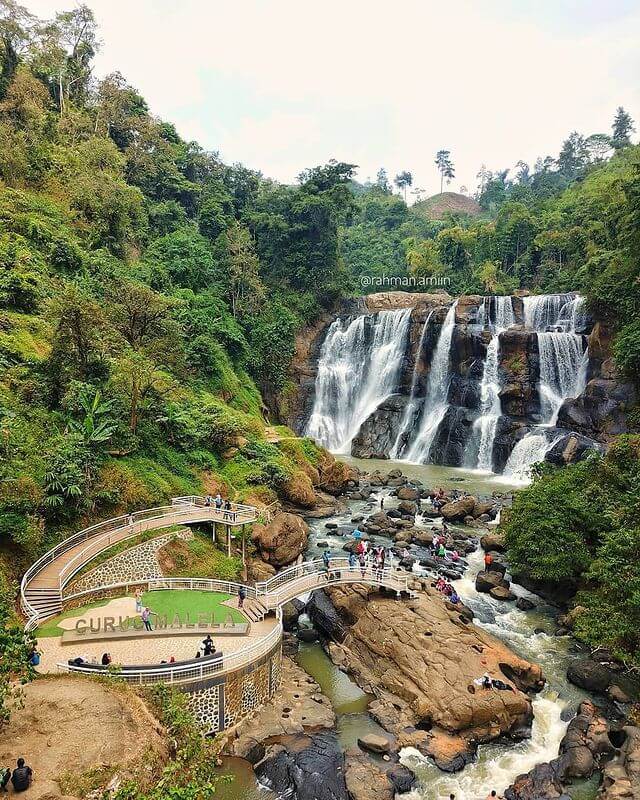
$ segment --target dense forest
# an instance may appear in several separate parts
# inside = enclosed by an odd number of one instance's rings
[[[591,312],[614,329],[616,366],[635,382],[640,374],[640,149],[632,144],[633,121],[620,109],[610,135],[569,135],[557,158],[541,158],[532,170],[521,161],[513,173],[480,171],[479,215],[448,214],[437,220],[393,191],[384,169],[373,183],[357,183],[354,165],[335,161],[303,171],[295,185],[283,185],[181,138],[172,123],[156,118],[141,95],[117,72],[97,80],[92,69],[100,39],[92,13],[85,5],[42,21],[12,0],[0,0],[0,547],[10,568],[2,586],[3,610],[8,614],[13,595],[8,586],[29,559],[83,520],[160,503],[169,497],[222,485],[236,499],[284,497],[324,455],[308,440],[268,441],[267,426],[278,422],[273,409],[286,407],[295,334],[345,297],[361,293],[361,275],[440,276],[448,278],[451,293],[579,290],[586,294]],[[537,570],[539,579],[587,575],[595,587],[591,602],[607,610],[608,559],[623,557],[638,566],[638,521],[627,507],[627,494],[637,492],[637,466],[628,467],[615,467],[616,491],[601,499],[596,474],[592,504],[566,537],[591,539],[583,558]],[[553,509],[580,494],[586,466],[578,465],[560,473],[547,470],[515,504],[514,521],[545,491],[553,492]],[[640,617],[640,590],[634,589],[618,627]],[[625,629],[613,644],[626,653],[638,644]],[[599,622],[583,635],[591,641],[608,641]],[[525,570],[527,558],[513,539],[514,557]],[[613,469],[606,459],[596,468],[609,478]],[[612,524],[594,524],[591,511]]]

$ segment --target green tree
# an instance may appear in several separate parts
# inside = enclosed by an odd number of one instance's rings
[[[413,181],[412,173],[408,171],[402,171],[396,175],[394,179],[394,183],[398,189],[400,189],[403,193],[403,197],[406,203],[406,194],[407,188],[411,186]]]
[[[631,117],[621,105],[616,111],[612,126],[612,135],[611,139],[614,149],[618,150],[631,145],[631,135],[635,130],[634,124]]]
[[[440,186],[440,194],[443,190],[443,183],[446,178],[448,184],[455,176],[455,171],[453,163],[451,159],[451,154],[449,150],[442,149],[436,153],[435,162],[439,172],[441,181]]]

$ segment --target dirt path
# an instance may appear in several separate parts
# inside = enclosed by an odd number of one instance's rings
[[[164,754],[165,747],[156,722],[141,701],[130,693],[108,688],[92,680],[64,676],[40,679],[25,687],[25,707],[15,712],[0,738],[0,764],[14,766],[17,757],[23,757],[34,771],[34,783],[25,796],[29,800],[55,800],[77,796],[63,793],[57,781],[65,773],[80,774],[95,768],[131,764],[139,767],[145,753],[149,751]]]

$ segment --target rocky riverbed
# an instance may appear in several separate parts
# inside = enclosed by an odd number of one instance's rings
[[[315,557],[328,546],[335,556],[353,547],[351,533],[356,526],[374,543],[385,543],[396,561],[413,570],[414,599],[399,601],[362,587],[335,587],[285,607],[285,627],[302,642],[320,639],[337,668],[348,673],[372,699],[366,712],[350,716],[351,740],[346,743],[340,733],[341,712],[336,723],[330,700],[299,666],[287,662],[283,697],[252,719],[229,751],[252,759],[261,783],[299,798],[368,798],[377,795],[387,799],[408,791],[415,800],[453,792],[464,800],[470,800],[495,788],[509,794],[509,800],[526,800],[564,795],[574,781],[601,771],[605,776],[602,792],[608,798],[633,797],[638,755],[636,728],[623,725],[628,698],[611,664],[590,661],[584,652],[569,671],[573,685],[565,678],[574,646],[567,634],[570,623],[544,601],[511,582],[504,559],[504,545],[491,522],[508,499],[499,492],[467,494],[450,482],[446,548],[459,550],[458,562],[435,560],[429,546],[435,532],[443,536],[442,517],[430,512],[428,488],[393,470],[351,477],[340,513],[307,515],[304,536],[297,538],[293,549]],[[453,583],[463,602],[454,605],[432,586],[438,575]],[[486,672],[509,688],[484,690],[474,682]],[[320,786],[310,775],[317,771],[332,776]],[[593,705],[583,688],[594,690],[597,705]],[[484,569],[484,552],[492,553],[492,563]],[[362,735],[353,735],[353,726],[362,725]]]

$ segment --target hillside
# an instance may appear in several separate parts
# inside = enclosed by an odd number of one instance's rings
[[[444,192],[415,203],[411,209],[413,213],[431,220],[441,220],[448,214],[462,214],[471,217],[476,217],[483,213],[480,205],[472,198],[462,194],[453,192]]]

